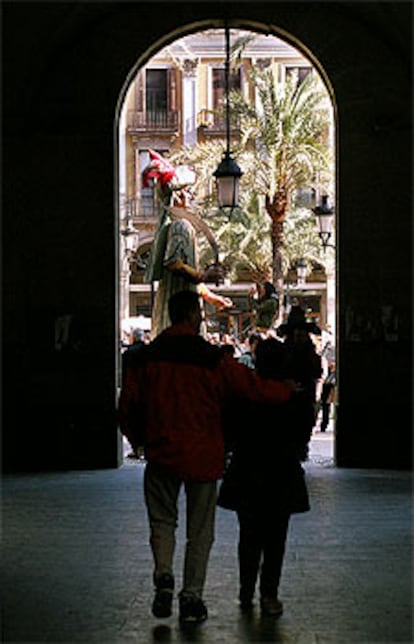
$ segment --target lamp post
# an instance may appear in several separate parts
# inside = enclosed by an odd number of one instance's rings
[[[319,235],[325,252],[327,247],[335,248],[335,246],[328,243],[332,235],[332,228],[334,217],[334,208],[328,205],[328,195],[322,195],[320,205],[312,209],[318,220],[319,230]]]
[[[121,251],[120,293],[120,315],[121,319],[129,318],[130,312],[130,306],[129,302],[130,296],[129,292],[131,269],[131,264],[134,259],[134,254],[137,248],[139,240],[139,232],[131,224],[130,216],[128,215],[123,219],[124,225],[120,230],[120,233],[123,239],[123,247]]]
[[[229,209],[231,214],[234,208],[238,206],[239,186],[240,179],[243,173],[232,155],[230,148],[230,112],[229,89],[230,51],[230,33],[227,21],[225,27],[226,49],[225,74],[225,92],[226,114],[226,148],[222,159],[213,175],[216,179],[217,192],[219,207],[224,210]]]
[[[332,233],[332,229],[334,218],[334,208],[329,206],[328,201],[328,195],[322,195],[320,205],[312,209],[318,220],[319,230],[319,236],[321,240],[324,251],[329,247],[335,250],[335,245],[329,243]],[[327,261],[326,272],[326,277],[327,321],[333,333],[335,333],[335,268]]]
[[[133,254],[136,250],[138,245],[139,237],[139,231],[132,226],[131,223],[130,218],[126,216],[125,221],[125,226],[120,230],[121,234],[124,238],[124,250],[125,254],[129,260],[131,259]]]

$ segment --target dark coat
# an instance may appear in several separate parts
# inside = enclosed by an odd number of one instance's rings
[[[295,415],[297,407],[293,401],[276,406],[246,403],[239,407],[237,418],[238,426],[231,459],[219,488],[218,506],[237,511],[262,512],[300,513],[310,510],[308,494],[300,458],[303,440],[299,436],[295,436]]]
[[[122,382],[124,382],[126,372],[127,368],[131,367],[137,362],[139,355],[140,351],[146,346],[144,341],[139,340],[128,346],[122,355]]]

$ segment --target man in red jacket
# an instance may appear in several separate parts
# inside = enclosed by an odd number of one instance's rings
[[[217,480],[221,478],[224,470],[225,453],[222,419],[224,404],[236,404],[239,397],[261,402],[282,403],[289,399],[295,388],[294,384],[260,379],[254,372],[203,339],[199,334],[202,318],[198,293],[182,290],[169,299],[169,313],[172,324],[140,352],[134,365],[127,370],[119,401],[119,427],[134,448],[143,445],[147,462],[144,477],[144,491],[150,527],[150,542],[153,554],[155,595],[151,610],[156,617],[171,616],[174,587],[173,560],[178,512],[177,503],[181,485],[185,488],[187,511],[187,538],[182,589],[179,595],[179,618],[181,624],[203,622],[207,617],[207,609],[202,599],[210,551],[214,538],[215,512],[217,496]]]

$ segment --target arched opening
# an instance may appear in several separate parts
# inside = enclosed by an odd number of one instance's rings
[[[141,173],[148,161],[148,150],[152,149],[167,156],[181,147],[190,147],[206,141],[223,141],[224,132],[218,115],[223,94],[224,24],[209,22],[190,26],[178,34],[171,34],[140,59],[131,71],[119,98],[116,127],[117,159],[116,194],[119,234],[119,355],[125,347],[134,326],[140,326],[145,333],[150,329],[152,306],[157,285],[144,281],[146,262],[154,236],[158,216],[154,191],[150,188],[142,188],[140,181]],[[260,25],[240,22],[230,24],[233,42],[238,37],[253,38],[241,53],[242,62],[232,80],[241,93],[249,94],[248,68],[272,65],[278,85],[284,86],[293,75],[300,84],[310,74],[316,75],[325,91],[330,120],[326,138],[333,154],[329,180],[322,181],[316,177],[312,185],[297,188],[289,215],[289,225],[284,224],[285,246],[288,250],[283,280],[285,317],[293,303],[298,303],[305,309],[308,319],[316,321],[323,333],[313,339],[323,357],[324,376],[318,384],[318,397],[321,401],[316,417],[314,435],[311,441],[311,453],[317,459],[333,461],[336,405],[329,400],[327,431],[321,429],[325,418],[321,397],[323,381],[328,376],[328,365],[336,365],[337,328],[336,299],[337,288],[336,251],[332,242],[323,248],[315,227],[311,235],[309,225],[315,208],[328,190],[331,204],[336,203],[336,108],[332,89],[324,71],[309,51],[291,35],[275,28],[274,32]],[[252,321],[248,293],[253,280],[251,263],[238,262],[232,278],[220,286],[220,292],[231,296],[237,304],[230,314],[210,316],[212,336],[232,333],[241,345]],[[121,360],[119,360],[119,384],[121,380]],[[319,247],[319,254],[315,250],[315,238]]]

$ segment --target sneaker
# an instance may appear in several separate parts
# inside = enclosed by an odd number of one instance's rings
[[[261,610],[263,614],[270,616],[278,617],[282,615],[283,611],[283,605],[281,601],[276,597],[269,597],[263,596],[260,602],[261,606]]]
[[[179,620],[182,625],[197,624],[204,622],[208,616],[207,608],[201,598],[193,595],[181,595],[179,601]]]
[[[152,612],[155,617],[160,618],[165,618],[171,616],[172,612],[172,605],[174,586],[174,579],[169,573],[165,573],[158,578],[155,583],[156,590],[155,591],[155,595],[152,606]]]

